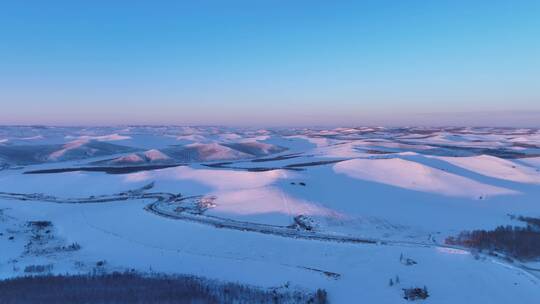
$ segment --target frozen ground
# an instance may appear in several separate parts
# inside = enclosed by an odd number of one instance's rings
[[[301,289],[327,289],[331,303],[404,303],[402,288],[426,286],[430,293],[425,303],[508,303],[520,298],[520,303],[536,303],[540,296],[539,261],[511,261],[445,245],[445,239],[464,230],[492,229],[500,225],[523,225],[511,215],[540,218],[540,132],[535,129],[453,128],[359,128],[271,130],[163,126],[159,127],[54,128],[38,127],[0,127],[0,276],[4,278],[29,274],[32,265],[45,265],[47,273],[80,273],[134,269],[142,271],[189,274],[268,287],[290,286]],[[175,165],[169,168],[121,174],[87,171],[41,174],[24,174],[36,170],[80,168],[126,168],[150,165]]]

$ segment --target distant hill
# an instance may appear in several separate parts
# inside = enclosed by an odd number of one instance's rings
[[[0,145],[0,158],[9,164],[26,165],[60,161],[79,160],[94,157],[98,157],[136,151],[136,149],[129,147],[93,140],[87,141],[76,141],[65,144],[31,145]]]

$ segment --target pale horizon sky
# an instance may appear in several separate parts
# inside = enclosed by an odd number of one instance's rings
[[[446,126],[454,125],[540,127],[540,1],[315,1],[45,1],[0,2],[0,124],[95,125],[155,124],[255,126],[423,125]]]

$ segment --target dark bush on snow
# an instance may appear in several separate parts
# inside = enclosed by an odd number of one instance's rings
[[[262,289],[250,286],[233,283],[227,283],[190,276],[145,276],[131,272],[129,273],[117,273],[95,276],[86,275],[58,276],[49,275],[22,277],[0,281],[0,299],[2,304],[22,303],[33,304],[65,303],[78,304],[86,303],[115,304],[126,304],[155,303],[160,304],[201,303],[301,303],[322,304],[327,303],[327,296],[326,291],[320,289],[313,293],[287,290],[282,288],[278,289]]]
[[[49,221],[29,221],[27,224],[28,226],[37,228],[38,229],[42,229],[53,226],[51,225],[53,224]]]
[[[49,272],[53,269],[53,265],[52,264],[49,264],[45,265],[30,265],[25,267],[24,272],[27,273],[40,273]],[[0,297],[1,299],[1,294]]]
[[[419,300],[423,300],[430,296],[429,295],[429,294],[426,287],[421,288],[413,288],[403,289],[404,293],[404,299],[411,301]]]
[[[69,251],[76,251],[81,249],[81,248],[80,244],[79,244],[75,242],[69,245],[64,247],[63,249]]]

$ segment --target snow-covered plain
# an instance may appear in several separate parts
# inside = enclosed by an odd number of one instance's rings
[[[444,239],[465,230],[494,228],[499,225],[523,225],[508,215],[540,217],[540,131],[533,129],[456,128],[360,128],[263,130],[210,127],[131,127],[74,128],[52,127],[0,127],[0,278],[25,275],[24,268],[30,265],[51,265],[54,273],[84,273],[94,270],[97,261],[106,261],[105,271],[132,269],[157,272],[190,274],[269,287],[288,286],[303,289],[327,289],[331,303],[403,303],[402,288],[427,286],[430,294],[425,303],[510,303],[518,299],[520,303],[536,303],[540,297],[540,272],[534,270],[535,261],[511,263],[500,258],[471,254],[467,249],[445,246]],[[43,174],[24,174],[29,171],[65,168],[127,167],[150,166],[141,171],[116,174],[82,170],[71,172]],[[29,244],[35,231],[29,228],[28,221],[51,221],[50,243]],[[150,212],[149,207],[159,198],[163,211]],[[400,255],[413,260],[418,264],[406,265],[400,261]],[[169,168],[154,170],[151,165],[175,165]],[[74,243],[81,245],[79,250],[64,250]]]

